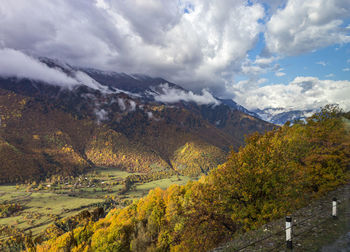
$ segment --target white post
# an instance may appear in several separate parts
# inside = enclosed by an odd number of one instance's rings
[[[335,218],[337,217],[337,199],[335,198],[333,198],[332,205],[332,217]]]
[[[286,216],[286,241],[287,249],[292,249],[292,217],[290,216]]]

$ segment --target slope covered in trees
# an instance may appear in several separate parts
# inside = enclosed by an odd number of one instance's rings
[[[191,182],[184,186],[172,186],[166,190],[156,189],[152,191],[145,197],[122,209],[111,210],[106,217],[95,222],[88,218],[74,229],[62,235],[51,234],[51,238],[35,246],[38,251],[57,251],[61,249],[76,251],[203,251],[213,248],[222,242],[229,241],[237,231],[252,229],[275,218],[280,217],[302,206],[309,200],[349,180],[350,140],[339,110],[334,106],[327,106],[318,113],[307,119],[307,123],[300,122],[293,125],[288,124],[263,135],[255,134],[248,138],[246,146],[237,152],[232,152],[225,163],[197,182]]]
[[[8,82],[0,79],[0,86],[11,87],[14,91],[0,89],[0,183],[8,183],[38,180],[57,174],[68,176],[80,174],[95,166],[114,167],[132,172],[165,172],[196,176],[224,162],[230,146],[237,148],[244,142],[235,135],[242,135],[251,133],[257,130],[262,132],[266,129],[271,129],[272,125],[247,115],[219,106],[207,109],[217,111],[216,115],[223,117],[230,113],[231,117],[222,126],[218,127],[200,113],[196,104],[169,106],[153,102],[145,102],[137,99],[133,100],[125,94],[103,94],[80,87],[76,90],[70,91],[41,83],[40,89],[35,88],[38,83],[33,84],[29,81]],[[103,122],[96,119],[96,104],[104,104],[104,108],[98,111],[108,111],[108,117]],[[123,100],[124,106],[134,104],[133,110],[124,108],[118,104],[117,100]],[[225,129],[227,125],[235,134]]]

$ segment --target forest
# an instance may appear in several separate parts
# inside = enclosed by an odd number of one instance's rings
[[[350,113],[343,113],[336,105],[327,105],[305,121],[296,121],[262,134],[256,133],[246,137],[246,145],[237,151],[231,151],[225,163],[210,171],[208,175],[202,177],[197,181],[192,181],[183,186],[173,185],[165,190],[157,188],[149,192],[147,196],[135,201],[125,208],[115,208],[108,212],[105,217],[98,219],[95,214],[88,212],[49,227],[42,236],[34,238],[29,235],[16,235],[15,231],[8,242],[2,246],[10,248],[13,244],[29,251],[206,251],[232,239],[236,233],[255,229],[263,224],[292,212],[303,206],[309,201],[349,181],[350,142],[349,125]]]

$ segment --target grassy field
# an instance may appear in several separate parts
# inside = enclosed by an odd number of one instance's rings
[[[68,178],[60,177],[42,182],[40,184],[4,185],[0,186],[0,204],[9,204],[16,203],[20,204],[23,208],[22,210],[13,214],[9,217],[0,218],[0,225],[10,225],[17,228],[25,230],[31,230],[34,235],[39,233],[45,229],[48,225],[52,224],[55,220],[75,215],[85,209],[90,209],[95,208],[97,203],[103,203],[108,197],[118,198],[125,202],[134,200],[144,196],[152,189],[159,187],[164,189],[173,184],[185,185],[188,181],[198,178],[191,178],[184,176],[171,176],[166,178],[148,182],[138,182],[134,184],[126,192],[122,193],[125,181],[129,176],[141,174],[127,172],[112,168],[104,168],[102,167],[79,177],[70,177]]]
[[[39,232],[58,218],[62,218],[76,214],[82,209],[86,208],[91,204],[103,202],[105,199],[98,199],[79,197],[72,197],[65,194],[59,194],[46,191],[30,192],[26,192],[26,188],[23,186],[16,187],[14,184],[13,186],[0,186],[0,202],[17,203],[21,204],[24,208],[23,210],[18,213],[18,216],[13,216],[5,218],[0,218],[0,224],[11,225],[21,229],[31,229],[34,234]]]

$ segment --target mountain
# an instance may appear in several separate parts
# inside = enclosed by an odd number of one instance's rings
[[[231,146],[236,149],[244,143],[244,135],[257,131],[262,132],[272,129],[273,125],[243,112],[243,108],[239,108],[227,105],[224,101],[215,98],[208,92],[196,94],[161,78],[153,78],[142,75],[129,75],[122,73],[110,72],[74,67],[56,60],[40,58],[41,63],[48,69],[65,75],[66,83],[55,83],[36,78],[6,76],[0,77],[0,158],[2,162],[0,172],[0,182],[10,182],[41,179],[54,174],[75,175],[97,166],[116,167],[130,171],[139,172],[174,173],[192,175],[206,173],[212,168],[223,162]]]
[[[256,113],[247,109],[244,107],[238,104],[234,101],[231,99],[219,99],[222,103],[226,105],[235,110],[237,110],[249,115],[254,116],[252,117],[260,118],[260,116]]]
[[[292,122],[296,120],[304,120],[311,115],[317,111],[315,110],[290,110],[283,108],[266,108],[262,110],[258,109],[257,109],[252,112],[256,114],[257,116],[263,120],[270,122],[277,125],[283,125],[288,121]]]
[[[46,230],[45,234],[36,240],[36,251],[56,251],[60,249],[67,251],[220,251],[236,251],[251,241],[243,241],[247,237],[252,237],[268,226],[272,226],[288,213],[305,212],[302,207],[310,208],[310,203],[328,192],[346,191],[337,187],[348,183],[350,155],[350,137],[344,124],[347,120],[343,118],[340,110],[335,106],[327,106],[307,120],[309,124],[286,125],[262,135],[255,134],[250,137],[246,145],[237,152],[229,155],[227,161],[197,181],[190,182],[183,186],[174,185],[164,190],[157,188],[149,192],[146,196],[124,208],[114,208],[104,217],[95,221],[88,211],[68,220],[56,223]],[[16,239],[33,249],[34,242],[27,242],[32,236]],[[319,199],[313,204],[319,209]],[[276,248],[276,243],[270,243],[272,249]],[[254,233],[244,233],[252,229]]]

